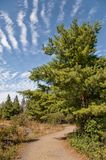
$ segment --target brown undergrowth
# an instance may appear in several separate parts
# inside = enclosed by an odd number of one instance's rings
[[[25,115],[20,115],[15,117],[11,119],[13,120],[0,120],[0,160],[11,160],[15,159],[22,148],[22,147],[24,143],[28,143],[34,141],[36,141],[38,137],[43,135],[55,132],[62,129],[62,126],[58,125],[54,125],[42,123],[40,123],[36,121],[29,120]]]

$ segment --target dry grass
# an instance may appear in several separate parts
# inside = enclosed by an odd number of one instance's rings
[[[63,126],[61,125],[54,125],[42,123],[36,122],[32,121],[34,122],[31,122],[30,128],[32,129],[35,134],[35,136],[38,136],[36,137],[41,136],[47,134],[54,133],[55,132],[63,129]]]
[[[0,120],[0,126],[11,126],[11,121],[9,120]]]
[[[12,154],[21,155],[18,153],[22,152],[23,149],[24,143],[34,141],[39,137],[43,135],[44,135],[56,132],[57,131],[62,130],[63,126],[59,125],[53,125],[49,124],[41,123],[34,121],[28,120],[27,118],[17,117],[15,119],[11,120],[0,120],[0,131],[1,135],[3,135],[2,141],[1,141],[3,145],[4,146],[6,147],[6,151],[5,153],[2,149],[1,157],[5,156],[6,157],[2,160],[6,160],[5,158],[10,155],[11,157],[9,160],[13,160],[15,158],[11,158],[15,155]],[[19,151],[17,153],[13,152],[15,151],[11,152],[13,147],[14,151],[15,150]],[[8,141],[8,142],[13,145],[9,145],[8,143],[4,143]],[[8,156],[7,154],[8,152]]]

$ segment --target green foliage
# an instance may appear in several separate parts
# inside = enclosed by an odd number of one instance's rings
[[[101,24],[97,22],[92,25],[89,23],[83,23],[82,25],[78,25],[77,19],[76,21],[75,19],[69,29],[65,29],[64,25],[57,26],[57,34],[53,38],[49,38],[47,44],[43,46],[43,50],[45,54],[55,57],[49,63],[33,69],[30,74],[29,78],[33,81],[38,85],[38,89],[34,91],[29,91],[31,90],[20,92],[27,98],[26,111],[27,115],[35,119],[42,121],[48,121],[54,123],[56,123],[68,122],[74,118],[74,121],[78,124],[79,128],[78,132],[81,133],[76,136],[72,138],[72,144],[89,155],[93,159],[99,160],[104,159],[106,149],[104,148],[106,140],[105,132],[106,130],[106,74],[106,57],[97,57],[96,53],[97,36],[101,28]],[[103,145],[101,154],[101,144]]]
[[[20,105],[19,102],[18,97],[17,95],[14,99],[13,106],[14,113],[12,114],[16,115],[20,113],[21,111]]]
[[[21,110],[18,98],[17,95],[15,98],[13,103],[11,100],[11,98],[9,94],[6,101],[7,102],[4,102],[1,106],[0,113],[0,117],[5,119],[9,119],[13,116],[18,114],[22,111]]]
[[[63,113],[59,112],[55,113],[52,113],[42,116],[41,119],[42,120],[52,124],[60,124],[65,121],[65,117]]]
[[[38,84],[38,89],[34,91],[25,91],[21,93],[27,98],[26,113],[35,119],[42,121],[48,121],[54,123],[61,123],[67,119],[70,120],[74,120],[78,124],[79,128],[78,132],[81,133],[74,137],[73,138],[73,144],[88,154],[92,158],[99,160],[104,158],[100,158],[105,155],[100,152],[101,148],[100,147],[101,143],[104,147],[106,137],[104,135],[106,127],[105,123],[106,111],[106,57],[98,57],[95,55],[96,49],[97,39],[97,35],[102,26],[97,22],[92,25],[89,23],[83,23],[82,25],[78,25],[77,19],[76,21],[75,19],[69,29],[65,29],[64,25],[57,26],[57,35],[54,36],[54,38],[49,38],[47,44],[43,46],[43,50],[45,54],[49,55],[54,57],[51,62],[36,68],[32,70],[29,78]],[[105,152],[103,148],[103,153]]]
[[[95,127],[99,128],[97,126],[96,124],[99,123],[100,123],[100,124],[102,127],[106,127],[106,125],[104,126],[104,122],[103,120],[105,116],[106,118],[106,106],[105,104],[97,105],[93,104],[91,105],[87,108],[81,108],[81,109],[74,112],[73,113],[75,119],[77,123],[81,128],[81,129],[85,129],[84,128],[86,124],[86,122],[87,124],[89,120],[93,119],[97,121],[95,123],[94,130],[95,128]],[[93,120],[91,121],[94,122]],[[102,122],[101,120],[102,118]]]
[[[40,120],[43,116],[47,116],[49,114],[53,114],[58,112],[63,113],[65,117],[70,114],[70,117],[73,112],[81,109],[82,108],[87,108],[93,102],[98,103],[102,103],[106,101],[105,97],[106,89],[106,59],[104,58],[98,57],[95,55],[97,39],[97,35],[101,27],[101,25],[97,22],[92,25],[88,23],[83,23],[82,25],[78,25],[77,19],[76,21],[75,19],[69,29],[65,29],[64,25],[57,26],[57,35],[54,36],[54,38],[49,38],[47,44],[43,48],[44,52],[49,55],[53,55],[54,57],[52,61],[46,64],[36,68],[32,70],[29,78],[38,84],[38,89],[34,91],[25,91],[21,92],[27,99],[26,111],[29,115],[35,119]]]
[[[13,144],[16,144],[18,141],[18,130],[16,126],[12,126],[8,127],[9,126],[3,126],[3,128],[0,128],[0,159],[3,160],[13,160],[15,157],[16,150],[16,146]]]
[[[99,139],[98,136],[94,134],[93,136],[92,134],[92,138],[91,136],[90,138],[88,134],[82,134],[84,135],[77,133],[72,134],[74,135],[70,135],[69,140],[70,144],[79,151],[85,154],[92,160],[105,160],[106,158],[106,144],[105,146],[97,139]]]
[[[11,147],[10,147],[4,151],[4,150],[0,148],[0,160],[13,160],[15,157],[16,149],[17,148],[13,146]]]
[[[92,120],[87,120],[85,127],[84,125],[85,129],[84,127],[85,132],[89,135],[97,134],[98,132],[101,128],[101,127],[95,120],[91,119]]]

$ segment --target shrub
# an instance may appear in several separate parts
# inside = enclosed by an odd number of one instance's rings
[[[23,113],[24,114],[20,114],[11,118],[12,122],[14,125],[23,126],[27,126],[29,123],[30,122],[28,116],[27,116]]]
[[[71,134],[69,137],[69,141],[71,145],[72,146],[77,149],[77,150],[82,152],[88,156],[91,160],[105,160],[106,158],[106,146],[105,146],[98,140],[98,136],[97,135],[93,135],[91,138],[89,135],[85,134],[74,133],[75,134]]]
[[[59,112],[55,113],[51,113],[46,115],[42,117],[41,116],[41,120],[45,121],[52,124],[61,124],[64,120],[65,117],[63,113]]]

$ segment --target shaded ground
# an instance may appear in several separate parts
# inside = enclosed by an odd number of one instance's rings
[[[68,149],[67,145],[62,141],[68,133],[73,132],[73,131],[75,128],[75,126],[69,126],[71,127],[67,127],[62,131],[58,131],[60,132],[55,133],[40,137],[40,138],[36,140],[38,141],[32,142],[25,147],[25,150],[23,154],[22,153],[22,158],[19,159],[24,160],[85,160],[85,158],[78,154],[73,150]]]

